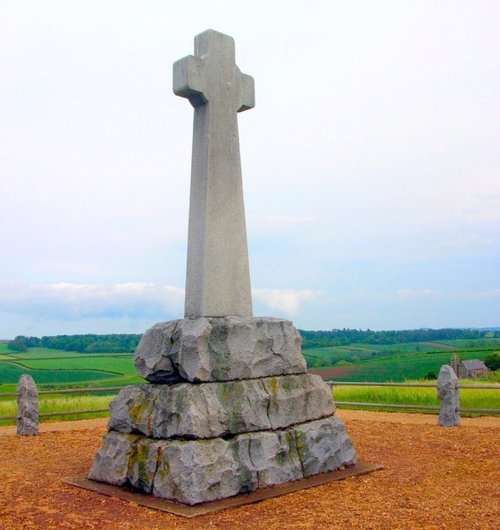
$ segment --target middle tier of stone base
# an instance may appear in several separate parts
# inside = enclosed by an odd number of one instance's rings
[[[120,486],[128,485],[143,492],[191,505],[233,496],[237,494],[296,480],[354,464],[356,459],[355,450],[341,420],[332,416],[295,425],[285,429],[244,433],[226,439],[220,438],[189,440],[165,440],[149,438],[142,435],[109,431],[105,436],[89,474],[90,479]]]
[[[224,437],[246,432],[282,429],[294,424],[331,416],[335,410],[330,387],[318,375],[300,374],[248,380],[194,384],[189,383],[165,384],[145,384],[123,388],[110,405],[109,430],[125,433],[136,433],[158,439],[181,438],[190,439]]]

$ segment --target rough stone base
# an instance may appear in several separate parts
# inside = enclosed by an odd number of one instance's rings
[[[300,374],[239,381],[204,383],[200,384],[180,383],[171,385],[147,384],[124,388],[111,403],[109,429],[126,433],[136,432],[152,438],[168,439],[173,438],[212,438],[248,432],[282,428],[332,415],[335,410],[330,389],[319,376],[311,374]]]
[[[138,374],[153,383],[168,383],[181,380],[196,382],[223,381],[238,380],[280,375],[305,373],[307,369],[305,360],[301,353],[301,336],[290,321],[271,317],[232,317],[211,317],[189,318],[156,324],[145,332],[135,352],[135,367]]]
[[[136,371],[150,383],[126,388],[111,402],[108,432],[90,470],[89,479],[117,486],[129,486],[138,491],[192,506],[303,479],[355,464],[356,454],[342,422],[333,416],[335,407],[329,387],[317,376],[306,373],[306,364],[301,352],[301,337],[290,321],[274,318],[231,317],[190,318],[157,324],[146,331],[135,353]]]
[[[283,429],[240,434],[227,439],[219,438],[204,440],[157,440],[134,434],[128,434],[111,431],[106,434],[89,474],[90,479],[117,485],[129,485],[143,492],[152,492],[155,496],[178,501],[190,505],[229,497],[242,493],[303,478],[355,464],[356,454],[349,437],[341,420],[332,416]]]

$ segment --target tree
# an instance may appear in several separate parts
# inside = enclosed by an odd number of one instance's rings
[[[490,354],[485,358],[484,362],[487,367],[491,370],[493,371],[498,370],[500,369],[500,352],[495,352]]]
[[[8,343],[8,348],[14,351],[20,352],[24,352],[27,351],[27,345],[26,338],[22,336],[18,336],[13,340],[9,342]]]

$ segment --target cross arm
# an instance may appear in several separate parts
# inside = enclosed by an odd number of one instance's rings
[[[173,90],[176,95],[183,97],[188,98],[191,104],[195,107],[205,104],[208,101],[204,94],[203,72],[204,68],[204,62],[202,58],[192,56],[188,56],[175,62],[173,66]]]
[[[240,112],[251,109],[255,106],[255,97],[254,78],[246,74],[241,74],[240,89],[239,105],[238,112]]]

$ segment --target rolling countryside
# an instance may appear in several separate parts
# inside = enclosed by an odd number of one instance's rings
[[[409,380],[421,379],[431,372],[438,373],[441,366],[449,363],[451,355],[456,354],[463,360],[474,359],[484,360],[490,353],[500,350],[500,339],[496,338],[489,339],[463,340],[451,340],[440,342],[419,342],[390,345],[358,344],[346,346],[336,346],[306,349],[303,353],[311,370],[327,379],[342,381],[369,381],[380,382],[387,381],[398,382]]]
[[[339,382],[348,381],[398,382],[423,379],[433,373],[437,374],[442,365],[449,363],[451,355],[456,354],[463,360],[474,358],[484,360],[488,354],[500,351],[500,338],[482,335],[474,338],[437,339],[387,344],[374,344],[378,340],[389,341],[382,331],[366,337],[373,342],[358,342],[367,332],[357,333],[357,337],[345,338],[346,331],[339,331],[318,339],[317,332],[303,332],[303,351],[309,370],[325,379]],[[100,343],[100,336],[63,336],[25,339],[24,351],[17,351],[5,342],[0,343],[0,394],[15,391],[18,378],[25,373],[31,375],[40,390],[55,390],[67,388],[99,388],[122,386],[143,382],[135,373],[133,352],[140,336],[117,336]],[[345,401],[423,405],[437,405],[436,388],[404,388],[335,386],[332,393],[337,401]],[[98,394],[49,394],[40,397],[40,412],[60,413],[58,419],[75,419],[63,413],[72,410],[101,410],[97,412],[80,415],[81,419],[107,415],[107,407],[117,391],[106,391]],[[464,407],[500,408],[500,397],[495,390],[461,391],[461,402]],[[0,396],[0,415],[13,416],[16,412],[14,397]],[[488,381],[498,382],[498,371],[489,374]],[[12,423],[12,420],[1,420],[0,424]],[[47,344],[52,346],[31,346],[31,344]],[[347,344],[328,344],[348,341],[352,341]],[[66,351],[75,347],[79,351]],[[111,351],[95,351],[107,348]]]

